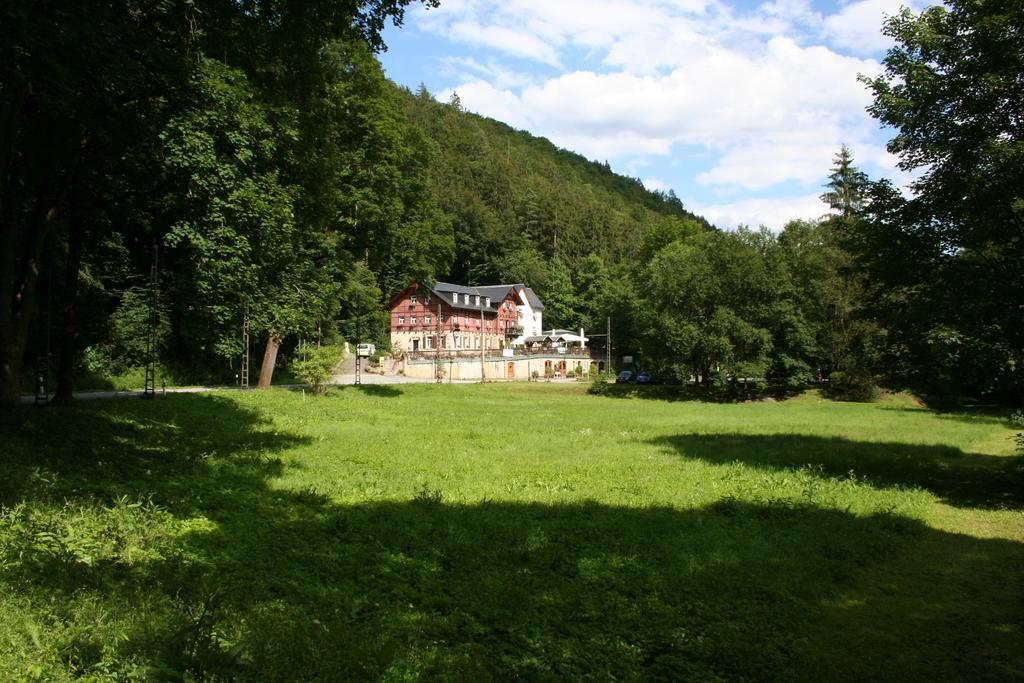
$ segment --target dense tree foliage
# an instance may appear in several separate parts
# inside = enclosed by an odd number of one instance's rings
[[[93,7],[43,2],[14,2],[5,6],[0,37],[0,399],[7,409],[17,403],[23,358],[40,354],[53,329],[60,329],[62,390],[70,391],[71,357],[84,346],[135,361],[125,330],[140,328],[138,287],[145,287],[154,244],[162,251],[162,302],[170,329],[164,333],[167,358],[210,369],[218,357],[237,356],[242,319],[248,314],[252,330],[265,336],[271,349],[287,334],[307,333],[338,313],[339,294],[356,260],[368,261],[387,282],[446,271],[451,259],[451,229],[421,187],[425,180],[425,147],[413,128],[403,124],[371,50],[381,47],[379,32],[388,18],[400,21],[406,0],[365,3],[200,0],[156,3],[116,2]],[[105,320],[95,329],[80,329],[75,320]],[[59,297],[61,324],[53,323],[53,300]]]
[[[871,286],[872,311],[889,334],[884,352],[885,369],[896,377],[953,397],[962,392],[1024,396],[1024,5],[1014,0],[953,0],[915,15],[907,10],[889,19],[884,32],[898,42],[885,59],[885,74],[866,80],[876,99],[869,111],[898,132],[888,147],[900,156],[902,168],[921,172],[911,199],[905,199],[883,184],[876,187],[871,216],[854,235],[851,245]]]

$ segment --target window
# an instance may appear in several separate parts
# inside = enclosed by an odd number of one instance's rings
[[[412,316],[411,319],[411,325],[416,325],[417,323],[417,318],[416,316]]]
[[[410,302],[414,304],[417,303],[417,295],[413,294],[410,297]]]
[[[458,303],[458,293],[453,293],[452,296],[453,303]]]
[[[479,306],[480,302],[480,297],[479,295],[475,295],[474,298],[474,305],[475,305]]]
[[[465,294],[464,295],[464,304],[469,304],[469,294],[467,293]]]
[[[403,315],[399,315],[398,318],[398,325],[404,325],[405,322],[404,317]]]
[[[431,323],[431,317],[429,314],[423,316],[423,321],[425,325],[430,325]]]

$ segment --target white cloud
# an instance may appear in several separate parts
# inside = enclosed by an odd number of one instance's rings
[[[462,84],[454,89],[446,89],[435,95],[439,101],[446,102],[450,99],[453,92],[457,92],[463,108],[494,118],[516,128],[527,130],[531,130],[531,123],[522,110],[521,102],[518,97],[508,90],[499,90],[486,81],[478,80]]]
[[[556,67],[561,65],[557,50],[539,37],[528,32],[513,28],[490,25],[482,25],[474,21],[465,20],[453,23],[450,27],[449,37],[454,40],[491,47],[505,52],[513,56],[531,59]]]
[[[803,196],[776,198],[754,198],[742,200],[734,203],[705,205],[694,201],[684,202],[688,209],[706,218],[718,227],[724,229],[736,229],[740,224],[755,228],[763,225],[776,232],[780,231],[788,221],[796,219],[817,219],[827,213],[827,208],[816,194]]]
[[[917,0],[860,0],[846,5],[836,13],[826,18],[823,27],[823,33],[830,43],[839,48],[846,49],[860,55],[869,55],[883,53],[893,45],[893,40],[881,34],[881,30],[886,16],[898,14],[902,6],[907,6],[916,11],[920,10],[924,4]]]
[[[520,89],[536,83],[537,79],[533,75],[510,69],[502,65],[492,58],[483,63],[469,57],[448,57],[443,60],[445,70],[457,80],[464,82],[482,79],[486,81],[494,88],[499,90]]]
[[[858,72],[878,68],[877,62],[838,55],[822,47],[800,47],[788,38],[772,38],[759,57],[746,56],[715,46],[705,46],[705,55],[665,75],[582,71],[567,73],[520,89],[496,87],[480,80],[457,86],[464,107],[546,136],[559,145],[599,160],[638,155],[667,155],[675,145],[703,146],[721,153],[719,163],[696,179],[703,185],[759,190],[787,181],[817,183],[842,141],[853,145],[868,139],[870,130],[864,110],[871,97],[855,79]]]

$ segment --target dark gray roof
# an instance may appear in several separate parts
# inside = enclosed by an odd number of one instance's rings
[[[508,293],[515,285],[490,285],[488,286],[482,286],[478,288],[481,294],[481,295],[490,297],[493,301],[501,301],[506,297]]]
[[[482,309],[487,313],[498,313],[497,303],[501,300],[496,300],[492,297],[492,306],[481,306],[484,298],[492,295],[481,292],[481,288],[463,286],[450,283],[437,282],[432,284],[426,283],[428,287],[450,307],[468,311],[478,312]],[[471,297],[469,304],[465,303],[463,295],[468,295],[472,297],[477,295],[481,296],[481,304],[477,304]],[[453,303],[452,296],[453,292],[459,294],[458,301]]]
[[[527,299],[530,303],[531,307],[537,310],[543,310],[545,308],[540,299],[532,289],[528,287],[524,287]]]
[[[544,310],[544,306],[537,294],[530,288],[521,283],[515,283],[513,284],[507,284],[484,286],[479,288],[482,293],[495,299],[503,299],[511,288],[525,293],[526,299],[534,310]],[[490,291],[485,293],[485,289]]]
[[[473,287],[441,282],[424,283],[428,288],[440,297],[444,299],[446,303],[454,308],[476,311],[480,311],[480,306],[474,303],[464,304],[462,295],[466,294],[473,296],[489,297],[492,303],[491,307],[483,306],[485,311],[494,313],[498,311],[497,304],[501,302],[512,288],[524,291],[528,302],[534,310],[543,310],[544,307],[539,298],[532,290],[521,283],[513,284],[492,285]],[[460,295],[458,303],[453,303],[451,296],[454,292]]]
[[[479,294],[478,288],[442,282],[436,282],[431,287],[432,290],[438,293],[448,292],[449,293],[456,292],[462,294]]]

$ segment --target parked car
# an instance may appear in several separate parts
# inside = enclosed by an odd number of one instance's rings
[[[617,376],[616,381],[617,384],[622,383],[631,383],[635,381],[634,375],[632,371],[625,370],[620,372]]]
[[[642,384],[647,384],[651,383],[651,377],[650,372],[644,371],[638,374],[636,378],[636,382]]]

